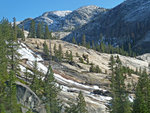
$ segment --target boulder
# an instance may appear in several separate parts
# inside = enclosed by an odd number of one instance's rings
[[[16,85],[17,89],[17,99],[18,103],[22,104],[23,105],[22,109],[22,113],[26,113],[29,109],[33,110],[34,112],[41,113],[46,113],[46,111],[44,107],[44,105],[42,105],[40,100],[36,94],[27,86],[26,85],[19,82],[16,82],[17,86]]]

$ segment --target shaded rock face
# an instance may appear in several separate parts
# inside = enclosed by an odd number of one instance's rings
[[[93,90],[93,92],[91,93],[104,96],[109,96],[110,94],[110,92],[109,91],[97,90]]]
[[[96,15],[100,15],[106,11],[107,11],[106,9],[95,6],[84,6],[86,7],[82,7],[74,11],[52,11],[44,13],[43,15],[36,18],[34,18],[36,25],[40,22],[44,22],[43,23],[48,25],[50,30],[55,31],[53,32],[60,31],[71,31],[78,28],[92,20],[96,17],[98,16]],[[26,19],[19,24],[20,28],[23,25],[25,30],[29,30],[30,24],[32,19],[30,18],[28,19]]]
[[[69,41],[70,42],[72,41],[72,37],[75,37],[77,41],[77,42],[81,42],[81,41],[83,34],[85,34],[87,42],[92,42],[93,39],[96,43],[97,42],[100,40],[100,34],[103,34],[104,36],[104,41],[107,42],[114,44],[120,45],[125,44],[129,42],[134,42],[133,45],[134,50],[138,50],[142,53],[150,52],[150,49],[148,49],[150,44],[150,37],[147,36],[149,31],[150,31],[150,19],[149,21],[150,15],[150,0],[126,0],[121,4],[101,15],[98,15],[97,18],[96,18],[83,26],[81,28],[74,31],[69,35],[64,38],[65,41]],[[142,43],[140,43],[138,42],[142,41]]]
[[[25,113],[29,110],[27,109],[30,109],[34,111],[34,112],[41,113],[46,113],[45,108],[44,110],[44,106],[41,105],[41,101],[40,100],[37,96],[30,88],[23,84],[19,82],[17,82],[17,98],[18,102],[22,104],[24,107],[22,107],[22,112]]]

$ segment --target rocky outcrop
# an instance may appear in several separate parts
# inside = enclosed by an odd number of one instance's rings
[[[18,103],[19,103],[23,106],[22,109],[22,113],[26,113],[29,109],[33,110],[34,112],[41,113],[46,113],[44,106],[42,105],[40,100],[36,94],[27,86],[26,85],[19,82],[16,82],[17,86],[17,97]]]

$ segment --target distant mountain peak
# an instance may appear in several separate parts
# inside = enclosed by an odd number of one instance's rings
[[[34,20],[36,24],[36,25],[40,22],[45,22],[43,23],[48,25],[50,30],[55,31],[71,31],[82,26],[92,20],[94,20],[94,18],[106,11],[106,9],[98,7],[99,6],[89,5],[91,6],[86,6],[78,8],[77,10],[72,11],[66,10],[68,11],[52,11],[46,12],[42,15],[38,17],[34,18]],[[30,19],[26,19],[18,26],[24,26],[25,30],[29,30],[30,25],[31,21]]]
[[[46,12],[41,16],[45,16],[48,17],[48,15],[55,15],[59,17],[64,17],[72,12],[73,11],[68,10],[66,11],[54,11]]]

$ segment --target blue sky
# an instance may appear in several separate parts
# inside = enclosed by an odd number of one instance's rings
[[[29,17],[34,18],[41,15],[43,13],[47,11],[62,10],[74,10],[82,6],[93,5],[95,5],[101,7],[108,8],[112,8],[124,1],[125,0],[0,0],[1,7],[0,8],[0,19],[2,19],[4,17],[9,19],[9,21],[12,21],[12,18],[15,17],[16,17],[17,21],[20,21],[24,19]]]

